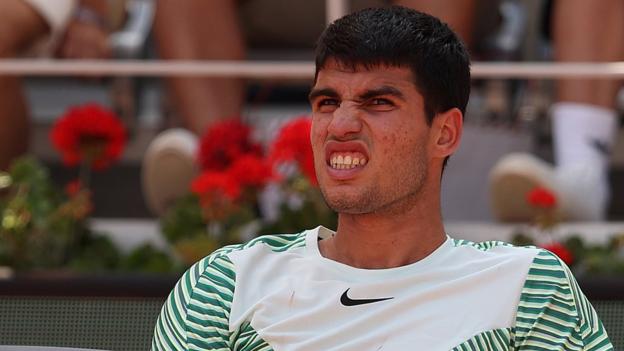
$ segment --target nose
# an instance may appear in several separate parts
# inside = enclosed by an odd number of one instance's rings
[[[338,139],[348,137],[353,134],[359,133],[361,129],[360,111],[354,104],[344,100],[333,113],[331,121],[328,126],[328,133]]]

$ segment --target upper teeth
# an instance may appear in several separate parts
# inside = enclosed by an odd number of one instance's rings
[[[346,155],[340,154],[336,154],[331,157],[330,166],[336,169],[349,169],[354,168],[358,166],[364,166],[367,161],[365,157],[361,155],[348,154]]]

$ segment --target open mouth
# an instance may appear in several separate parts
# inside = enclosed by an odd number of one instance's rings
[[[367,158],[363,154],[356,152],[335,152],[331,154],[330,159],[329,166],[334,169],[352,169],[358,167],[363,167],[367,162]]]
[[[353,141],[344,142],[330,141],[326,145],[326,162],[329,167],[334,170],[353,170],[364,167],[368,163],[369,159],[367,151],[365,147],[361,142]]]

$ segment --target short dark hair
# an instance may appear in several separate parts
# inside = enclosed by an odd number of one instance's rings
[[[340,18],[328,26],[321,35],[317,43],[316,52],[316,68],[315,79],[329,59],[334,59],[339,64],[354,70],[358,67],[370,68],[385,65],[395,67],[408,67],[413,72],[415,85],[424,98],[427,123],[431,124],[435,115],[455,107],[465,113],[470,91],[470,62],[469,55],[463,43],[449,27],[438,19],[425,13],[399,6],[365,9]]]

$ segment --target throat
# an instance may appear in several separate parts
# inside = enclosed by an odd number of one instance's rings
[[[323,257],[355,268],[366,269],[386,269],[404,266],[420,261],[428,256],[445,242],[447,236],[442,233],[437,235],[425,235],[421,236],[417,233],[413,233],[408,237],[398,237],[391,235],[381,237],[369,238],[363,235],[359,236],[351,234],[338,232],[332,237],[319,241],[319,251]]]

